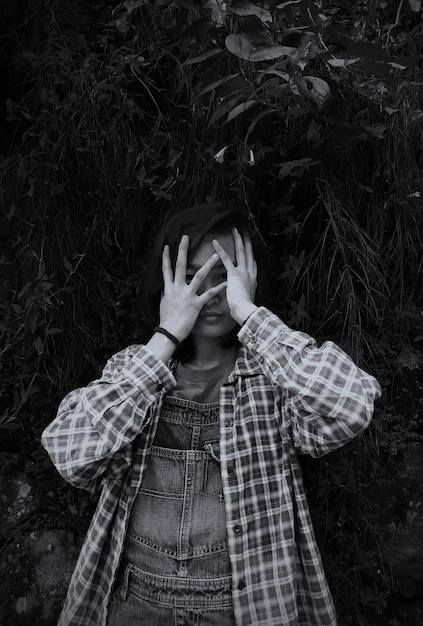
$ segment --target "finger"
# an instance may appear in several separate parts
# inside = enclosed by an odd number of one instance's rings
[[[220,258],[226,270],[229,272],[229,270],[234,268],[234,265],[229,255],[224,249],[219,242],[215,239],[213,239],[212,242],[213,247]]]
[[[246,258],[244,242],[242,237],[238,230],[235,227],[232,231],[235,246],[237,266],[242,269],[246,269]]]
[[[165,245],[162,255],[162,269],[164,286],[165,286],[173,281],[172,270],[170,258],[169,246]]]
[[[182,282],[186,282],[187,259],[189,244],[189,235],[183,235],[179,244],[178,251],[175,268],[175,281]]]
[[[212,268],[216,263],[219,259],[219,255],[215,252],[204,264],[201,268],[197,270],[197,271],[192,279],[190,284],[195,292],[207,276]]]
[[[224,281],[218,285],[209,289],[199,296],[199,300],[201,305],[203,306],[205,304],[217,294],[224,290],[227,286],[227,281]]]
[[[249,273],[254,273],[255,260],[253,251],[252,244],[250,237],[246,234],[244,237],[244,242],[246,261],[246,266]]]

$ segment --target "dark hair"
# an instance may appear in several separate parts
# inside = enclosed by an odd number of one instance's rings
[[[159,322],[159,310],[161,295],[163,288],[162,263],[162,254],[165,244],[169,245],[172,266],[174,271],[179,244],[183,234],[187,234],[190,238],[188,257],[192,257],[196,252],[206,237],[211,234],[222,234],[230,232],[233,227],[237,227],[241,234],[249,234],[251,239],[258,266],[258,285],[256,297],[256,302],[260,303],[261,270],[260,257],[257,242],[256,232],[247,213],[242,211],[237,208],[218,203],[207,203],[190,207],[178,212],[166,220],[162,225],[152,244],[144,270],[144,278],[141,293],[141,302],[143,322],[146,337],[152,333],[153,329]],[[188,337],[174,356],[183,361],[189,360],[193,355],[192,341]],[[236,328],[221,340],[227,345],[232,345],[238,341],[236,337],[239,327]]]

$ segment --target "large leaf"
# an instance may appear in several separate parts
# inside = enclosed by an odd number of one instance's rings
[[[272,60],[285,56],[293,55],[296,51],[296,48],[277,45],[258,48],[252,45],[248,39],[243,34],[231,34],[226,37],[225,42],[226,48],[234,55],[242,59],[253,62]]]
[[[304,171],[309,169],[311,167],[320,163],[320,161],[314,161],[309,158],[303,158],[301,159],[288,161],[283,163],[279,163],[280,169],[277,175],[281,178],[284,178],[288,176],[293,176],[299,178],[303,175]]]
[[[188,59],[183,62],[183,65],[189,65],[203,62],[203,61],[208,59],[221,53],[222,49],[218,48],[214,48],[216,49],[208,50],[195,57]]]
[[[223,84],[216,88],[215,94],[216,98],[221,100],[226,98],[243,90],[245,93],[250,94],[252,93],[252,87],[250,83],[244,77],[240,75],[236,75],[229,80],[223,83]]]
[[[274,110],[270,108],[266,108],[258,113],[253,119],[250,124],[248,128],[244,139],[244,143],[247,148],[247,146],[250,134],[252,133],[257,124],[261,119],[267,115],[274,113]]]
[[[287,82],[289,82],[290,78],[290,76],[287,72],[283,72],[279,70],[272,68],[270,68],[270,69],[260,73],[260,75],[258,75],[256,80],[259,85],[261,80],[265,75],[273,75],[278,77]]]
[[[200,97],[212,90],[215,89],[235,77],[239,76],[239,74],[231,74],[229,75],[224,77],[216,80],[205,86],[203,88],[198,95],[198,97]]]
[[[340,68],[344,68],[356,63],[359,61],[359,58],[347,59],[349,58],[332,58],[334,59],[329,59],[328,58],[327,63],[333,67]]]
[[[228,122],[232,120],[236,117],[256,104],[258,101],[254,99],[255,100],[248,100],[239,104],[232,109],[228,115],[226,122]]]
[[[208,126],[210,126],[221,118],[225,115],[229,114],[232,109],[242,100],[244,100],[250,95],[246,89],[243,89],[238,92],[233,94],[227,98],[224,99],[220,104],[216,106],[210,118]]]
[[[420,12],[421,8],[421,0],[409,0],[409,4],[410,8],[413,12]]]
[[[289,80],[289,75],[286,71],[288,62],[286,58],[282,60],[279,60],[275,63],[266,67],[264,70],[257,73],[256,81],[259,85],[263,77],[269,74],[277,75],[286,80]]]
[[[289,0],[291,1],[286,1],[276,5],[276,9],[277,8],[281,10],[285,8],[290,5],[297,5],[302,3],[302,0]]]
[[[128,12],[129,14],[133,11],[147,4],[148,4],[148,0],[125,0],[123,4],[123,5]]]
[[[249,16],[254,15],[264,22],[272,22],[272,16],[268,10],[262,6],[248,0],[235,0],[230,7],[230,11],[240,16]]]
[[[250,59],[250,61],[255,62],[271,60],[277,59],[283,57],[288,57],[296,55],[297,50],[296,48],[285,46],[280,45],[276,45],[266,48],[257,49],[256,51]]]
[[[320,109],[329,98],[331,93],[328,83],[319,77],[311,76],[306,76],[302,77],[297,77],[295,81],[300,93],[315,102]]]

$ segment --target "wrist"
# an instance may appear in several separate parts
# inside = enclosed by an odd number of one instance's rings
[[[250,302],[251,303],[245,303],[238,306],[231,314],[233,318],[238,324],[242,326],[249,316],[255,312],[258,308],[254,303]]]
[[[188,329],[184,328],[177,324],[173,323],[169,320],[170,321],[159,321],[158,327],[162,328],[175,337],[178,342],[181,343],[186,339],[189,334]]]
[[[150,339],[146,344],[146,347],[150,350],[161,360],[166,364],[172,356],[175,351],[176,347],[174,343],[169,338],[164,335],[160,333],[155,332]]]
[[[158,333],[163,335],[167,337],[168,339],[172,341],[176,348],[178,348],[181,346],[181,342],[176,336],[171,333],[165,328],[160,326],[156,326],[153,330],[154,333]]]

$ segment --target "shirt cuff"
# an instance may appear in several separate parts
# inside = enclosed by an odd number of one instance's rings
[[[165,393],[171,389],[176,385],[176,380],[167,365],[145,346],[131,346],[128,350],[130,360],[128,364],[121,372],[122,376],[128,378],[135,385],[144,392],[151,390],[155,396],[157,391]]]
[[[259,351],[258,347],[270,344],[276,341],[280,344],[296,349],[301,349],[306,345],[310,343],[310,337],[304,333],[293,330],[283,322],[280,318],[265,307],[261,306],[252,313],[243,325],[237,335],[239,340],[250,349],[255,349]]]

